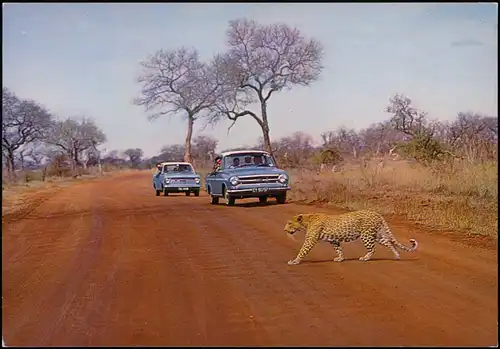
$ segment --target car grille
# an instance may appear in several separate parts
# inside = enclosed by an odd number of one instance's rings
[[[278,179],[279,175],[254,175],[250,176],[245,176],[239,177],[241,185],[242,184],[257,184],[274,183],[278,183]]]
[[[174,179],[170,179],[170,183],[180,184],[189,183],[195,183],[195,179],[191,178],[172,178]]]

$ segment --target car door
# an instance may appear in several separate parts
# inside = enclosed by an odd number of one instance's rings
[[[214,180],[216,191],[215,193],[218,195],[222,195],[222,187],[224,176],[224,169],[221,168],[220,170],[216,172],[214,176]]]
[[[162,186],[162,180],[163,178],[162,171],[158,171],[154,176],[153,179],[155,187],[157,190],[161,190]]]
[[[220,195],[218,189],[218,183],[217,178],[218,174],[219,173],[214,171],[207,176],[207,184],[210,185],[210,190],[211,194],[216,195]]]

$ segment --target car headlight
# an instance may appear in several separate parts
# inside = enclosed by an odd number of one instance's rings
[[[278,177],[278,181],[283,184],[287,182],[288,178],[286,174],[282,174]]]
[[[164,182],[166,183],[164,184],[169,184],[170,183],[170,179],[166,178],[165,178]]]
[[[200,182],[200,178],[195,178],[195,181],[198,185]]]
[[[233,178],[232,176],[229,180],[229,181],[231,184],[231,185],[235,186],[239,184],[240,182],[239,178],[235,176]]]

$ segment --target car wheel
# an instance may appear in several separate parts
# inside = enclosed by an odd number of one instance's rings
[[[224,198],[227,206],[233,206],[235,203],[235,198],[231,196],[228,194],[226,189],[224,187]]]
[[[185,194],[186,196],[190,196],[190,192],[188,190]]]
[[[168,196],[169,193],[165,190],[167,189],[164,189],[164,196]]]
[[[276,200],[278,204],[285,204],[286,200],[286,193],[284,194],[282,194],[276,197]]]
[[[264,196],[260,197],[259,198],[259,202],[262,203],[266,203],[268,198]]]
[[[211,196],[211,204],[213,204],[214,205],[219,203],[219,197]]]
[[[160,196],[161,192],[161,190],[156,190],[156,196]]]
[[[194,193],[195,197],[198,197],[200,193],[199,191],[195,191]]]

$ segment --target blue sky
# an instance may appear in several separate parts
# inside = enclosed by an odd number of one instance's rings
[[[415,106],[425,110],[434,118],[451,120],[460,111],[474,111],[497,116],[498,73],[497,68],[497,5],[484,3],[442,4],[415,3],[385,4],[251,3],[213,4],[206,3],[122,4],[7,4],[3,10],[3,84],[22,97],[37,100],[61,118],[72,116],[91,116],[108,135],[108,142],[102,147],[108,150],[140,147],[149,156],[156,154],[163,145],[184,142],[186,123],[182,118],[161,119],[150,123],[144,109],[131,103],[140,88],[135,80],[139,72],[139,61],[159,49],[171,49],[184,45],[198,48],[202,57],[208,59],[215,53],[225,50],[225,31],[229,20],[244,17],[265,23],[282,22],[298,26],[304,34],[319,39],[325,47],[325,69],[320,80],[310,87],[274,95],[269,104],[271,136],[277,138],[298,130],[309,133],[319,141],[321,133],[343,125],[358,129],[388,118],[383,110],[392,94],[403,93],[413,98]],[[261,135],[258,125],[250,118],[242,119],[227,133],[228,121],[203,132],[219,139],[219,149],[252,143]],[[194,135],[201,134],[199,124]]]

